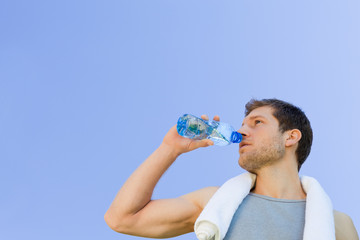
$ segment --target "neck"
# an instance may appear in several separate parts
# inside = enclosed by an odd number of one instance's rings
[[[289,199],[298,200],[306,198],[306,194],[303,189],[301,183],[298,173],[297,168],[293,166],[291,167],[280,163],[280,164],[265,167],[259,170],[256,174],[257,175],[256,180],[255,186],[251,192],[258,194],[281,199]]]

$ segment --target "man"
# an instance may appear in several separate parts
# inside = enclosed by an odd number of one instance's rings
[[[252,99],[246,106],[245,118],[241,127],[238,131],[243,135],[243,139],[239,146],[239,165],[246,170],[257,175],[255,185],[245,200],[255,207],[254,214],[247,215],[246,210],[241,204],[233,219],[225,239],[251,239],[255,231],[265,234],[269,231],[294,235],[290,239],[302,239],[304,223],[305,205],[306,194],[303,189],[299,178],[298,171],[310,152],[312,141],[312,132],[310,123],[304,113],[298,108],[288,103],[275,99],[265,99],[260,101]],[[105,215],[105,220],[112,229],[120,233],[153,238],[166,238],[176,236],[194,231],[194,223],[218,187],[209,187],[172,199],[151,200],[153,191],[158,181],[179,155],[199,148],[214,145],[210,139],[198,140],[193,140],[182,137],[178,133],[174,125],[165,136],[162,143],[130,177],[121,188]],[[338,211],[334,211],[334,216],[336,232],[336,239],[358,239],[357,233],[350,217]],[[295,211],[300,216],[293,218],[290,222],[281,215],[256,211],[256,204],[266,206],[276,201],[281,213],[293,215]],[[264,222],[274,222],[275,229],[267,229],[265,225],[259,225],[260,220]],[[288,202],[296,202],[291,209],[287,209]],[[287,224],[294,226],[289,234]],[[220,121],[219,116],[215,116],[213,120]],[[203,114],[202,119],[208,120],[207,116]],[[247,228],[254,225],[258,227]],[[239,233],[238,228],[243,228]]]

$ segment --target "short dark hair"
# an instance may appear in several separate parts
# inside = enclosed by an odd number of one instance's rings
[[[300,108],[293,105],[287,102],[273,98],[274,99],[264,99],[260,100],[252,99],[246,104],[245,116],[255,109],[264,106],[270,106],[273,110],[273,116],[278,120],[279,124],[279,130],[283,133],[288,130],[297,129],[301,132],[302,136],[300,140],[297,148],[296,153],[298,164],[298,171],[301,167],[310,153],[313,139],[313,134],[310,122],[304,112]]]

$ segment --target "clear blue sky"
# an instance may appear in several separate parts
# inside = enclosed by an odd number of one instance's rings
[[[285,1],[186,1],[69,1],[21,1],[3,1],[0,8],[0,162],[0,187],[2,191],[0,202],[0,238],[8,240],[55,240],[144,239],[116,233],[109,229],[103,220],[103,216],[118,190],[129,176],[160,144],[164,135],[182,113],[220,115],[221,120],[239,128],[242,121],[246,102],[252,98],[265,98],[274,97],[288,101],[302,108],[308,116],[313,126],[314,140],[312,151],[300,174],[316,177],[333,201],[334,208],[351,216],[358,230],[360,230],[359,182],[360,91],[360,2],[355,0]],[[218,186],[231,177],[243,172],[237,164],[238,145],[202,149],[182,155],[162,178],[155,190],[154,198],[175,197],[206,186]],[[192,233],[174,239],[196,239]]]

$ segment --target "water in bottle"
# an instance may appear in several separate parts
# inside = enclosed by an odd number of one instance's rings
[[[192,139],[198,140],[205,139],[209,139],[213,141],[215,145],[222,146],[228,145],[232,143],[239,143],[242,139],[242,135],[235,131],[233,127],[226,123],[215,121],[213,120],[207,121],[189,114],[185,114],[179,118],[177,124],[177,130],[179,135]]]

